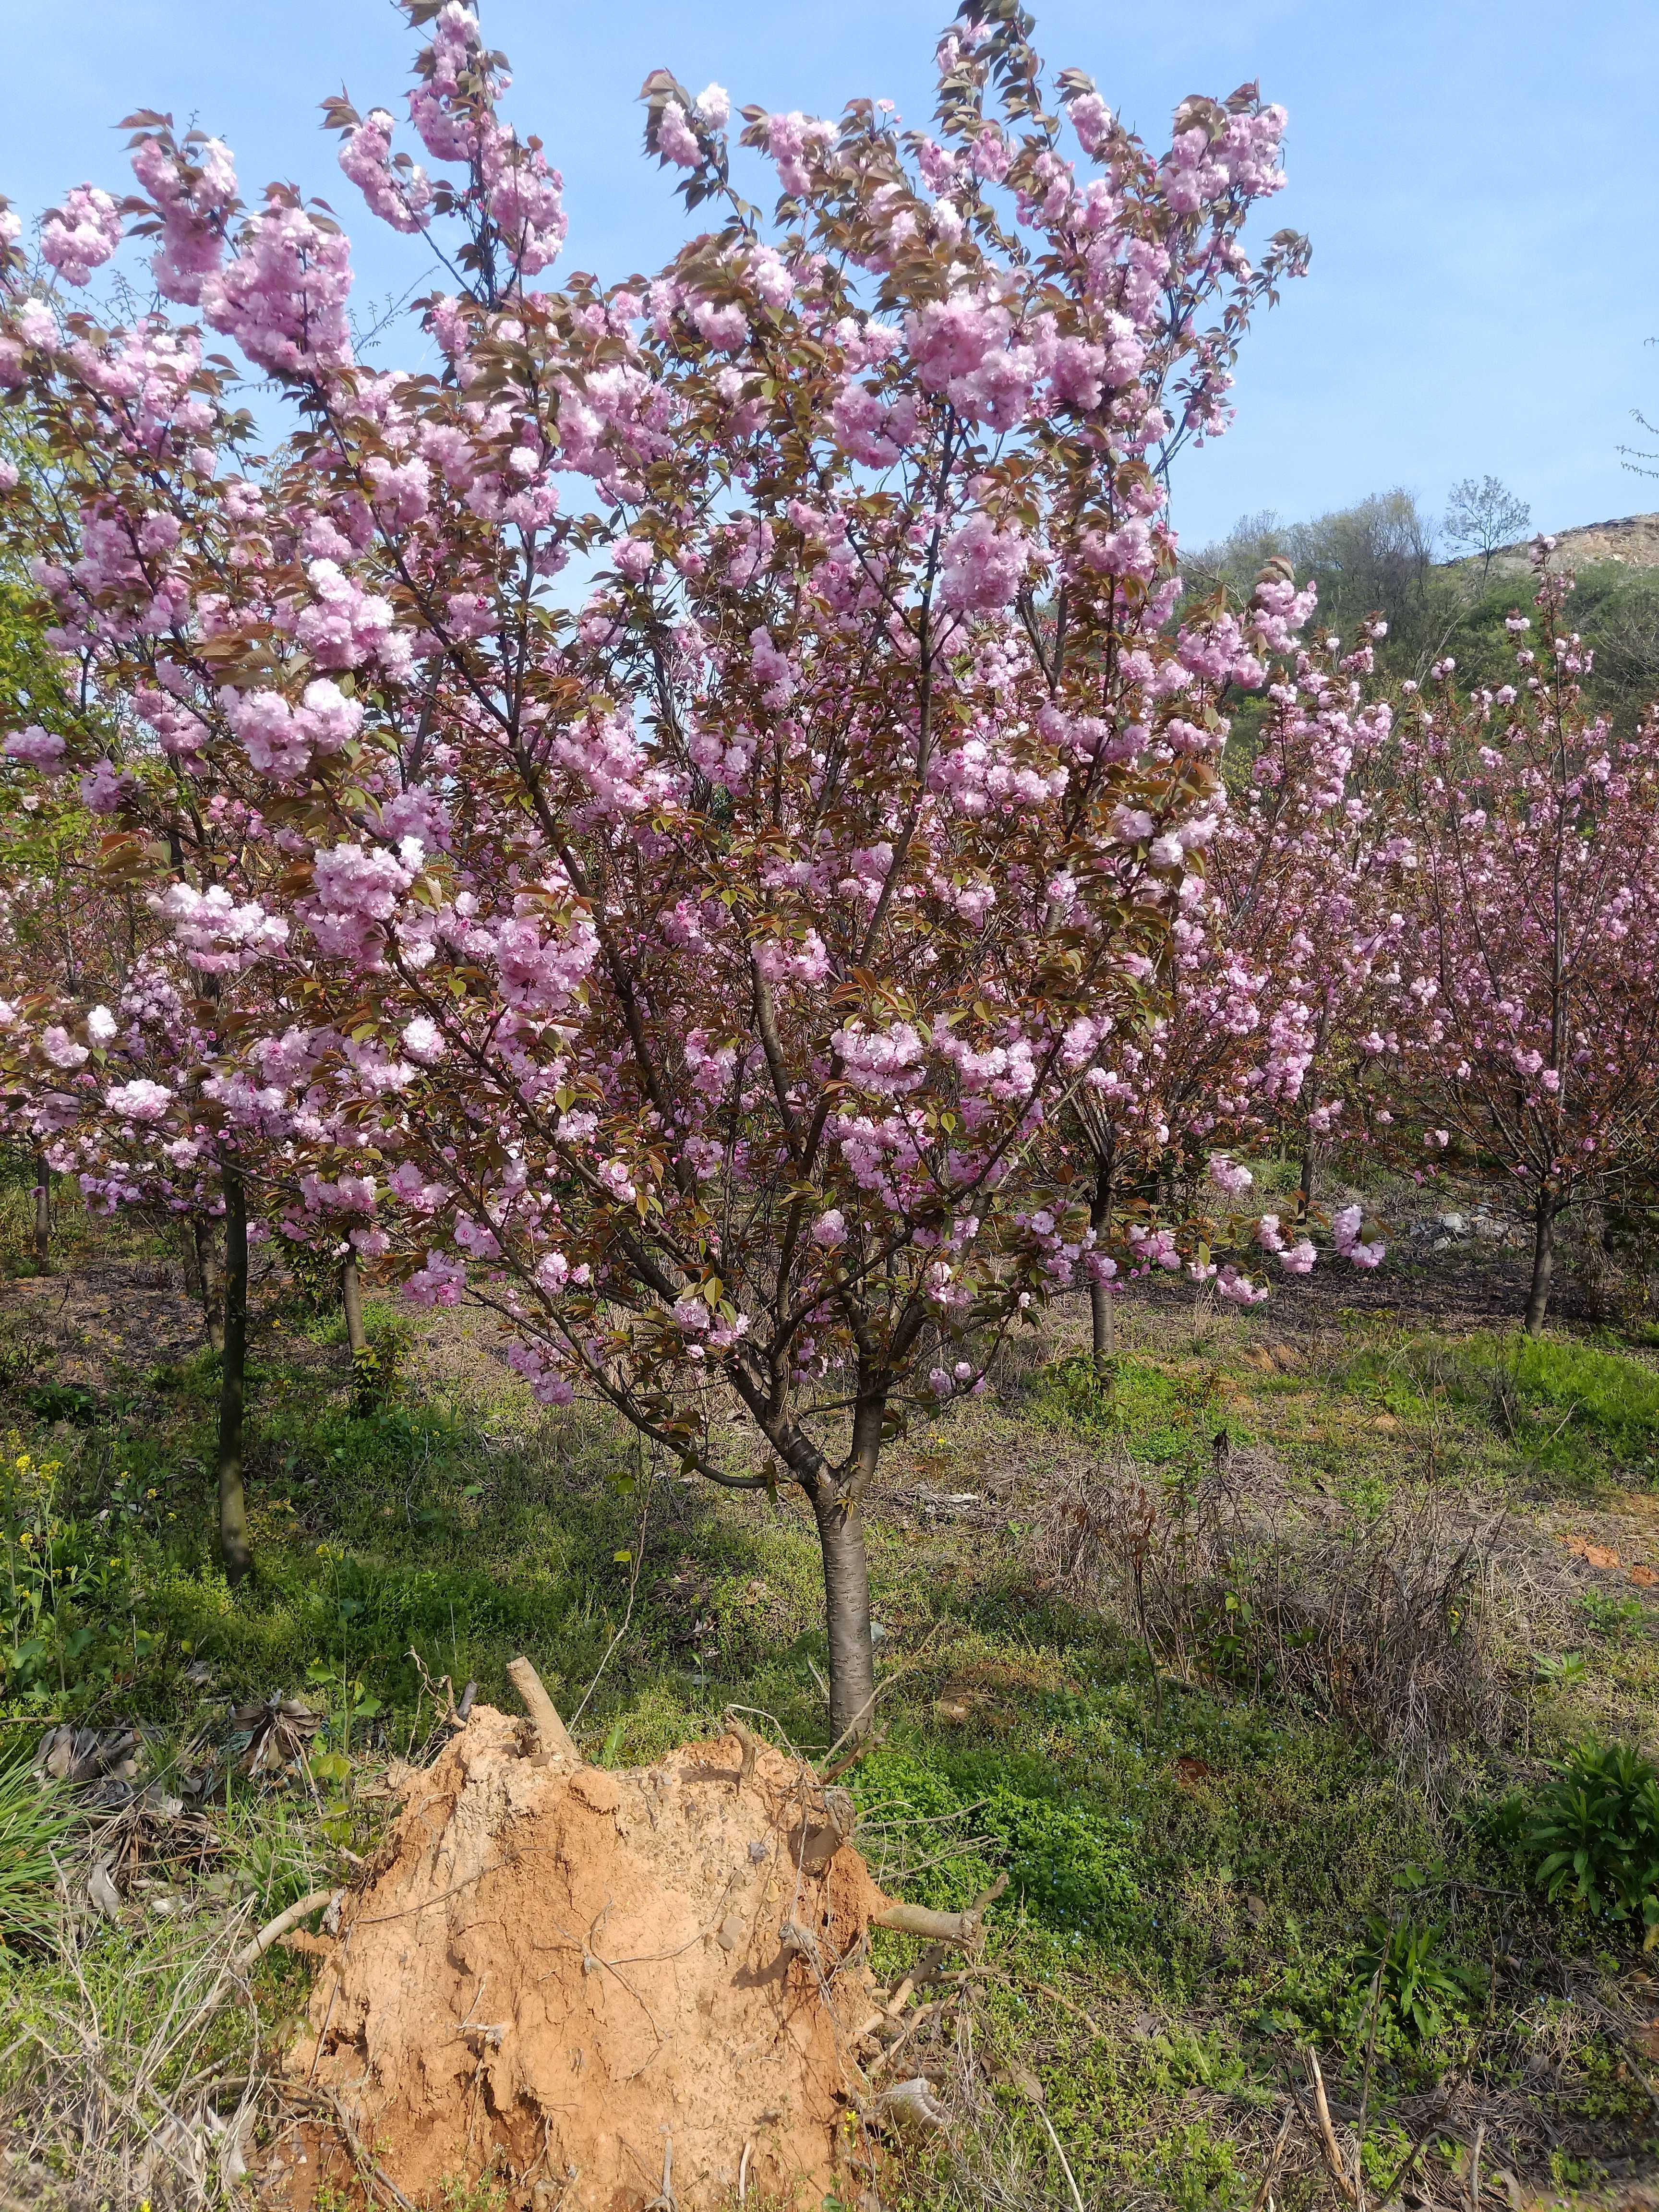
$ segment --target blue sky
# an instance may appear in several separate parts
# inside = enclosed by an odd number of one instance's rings
[[[1295,518],[1401,483],[1437,511],[1457,477],[1492,472],[1531,502],[1534,526],[1553,528],[1659,507],[1659,486],[1622,471],[1617,447],[1638,436],[1630,409],[1659,414],[1659,255],[1650,92],[1659,74],[1659,8],[1635,0],[1203,0],[1134,9],[1056,0],[1039,9],[1039,42],[1052,62],[1086,67],[1125,118],[1161,144],[1176,101],[1193,90],[1224,94],[1250,76],[1290,109],[1289,186],[1268,213],[1311,235],[1313,270],[1248,341],[1230,435],[1180,464],[1175,517],[1184,538],[1203,539],[1262,507]],[[398,106],[412,42],[400,16],[379,0],[0,0],[10,88],[0,142],[0,186],[27,216],[86,178],[121,189],[126,169],[113,124],[133,106],[155,106],[226,137],[247,190],[278,175],[331,198],[359,239],[360,300],[404,287],[418,271],[414,250],[367,222],[317,125],[317,101],[344,84],[359,106]],[[833,9],[745,0],[483,0],[485,33],[514,63],[514,120],[540,133],[566,176],[572,265],[611,276],[655,265],[671,250],[684,216],[662,178],[639,156],[638,84],[651,67],[665,63],[695,89],[714,77],[738,100],[833,114],[854,94],[894,97],[908,121],[926,121],[929,57],[949,0],[838,0]]]

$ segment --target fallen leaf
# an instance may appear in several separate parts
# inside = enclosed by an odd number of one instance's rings
[[[1582,1537],[1571,1536],[1562,1540],[1569,1553],[1581,1559],[1592,1566],[1602,1569],[1618,1569],[1624,1564],[1617,1552],[1607,1547],[1593,1544]]]
[[[115,1921],[120,1917],[122,1901],[110,1873],[107,1861],[100,1860],[94,1868],[88,1880],[88,1896],[94,1907],[106,1919]]]

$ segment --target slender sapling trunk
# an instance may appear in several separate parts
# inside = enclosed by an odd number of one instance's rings
[[[342,1301],[349,1346],[354,1361],[368,1348],[363,1319],[360,1280],[355,1252],[348,1251],[342,1266]]]
[[[51,1258],[51,1204],[50,1172],[43,1152],[37,1149],[34,1157],[33,1218],[33,1243],[34,1261],[42,1273],[49,1269]]]
[[[1090,1287],[1092,1352],[1097,1369],[1101,1369],[1112,1356],[1115,1346],[1115,1322],[1112,1292],[1105,1282],[1091,1281]],[[1091,1206],[1091,1223],[1098,1245],[1103,1242],[1111,1209],[1112,1188],[1112,1164],[1109,1152],[1098,1156],[1097,1179]]]
[[[198,1286],[202,1301],[205,1332],[210,1349],[222,1353],[224,1347],[223,1317],[225,1287],[213,1223],[198,1215],[191,1223]]]
[[[225,1254],[222,1374],[218,1449],[218,1497],[221,1552],[228,1579],[234,1586],[246,1576],[252,1564],[248,1538],[242,1460],[245,1407],[247,1316],[247,1230],[245,1189],[239,1168],[227,1166],[223,1176],[225,1203]]]
[[[830,1726],[832,1741],[855,1740],[870,1728],[875,1699],[869,1572],[864,1528],[859,1504],[825,1475],[811,1493],[821,1547],[825,1591],[830,1668]]]
[[[1547,1197],[1540,1196],[1535,1210],[1533,1273],[1525,1313],[1524,1328],[1530,1336],[1542,1334],[1547,1311],[1553,1270],[1556,1209]]]

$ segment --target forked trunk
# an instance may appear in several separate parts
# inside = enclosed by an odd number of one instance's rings
[[[832,1741],[854,1740],[870,1728],[875,1698],[869,1572],[864,1528],[859,1507],[825,1477],[811,1494],[823,1556],[830,1664],[830,1726]]]
[[[1547,1312],[1553,1269],[1556,1209],[1541,1199],[1535,1212],[1534,1258],[1532,1279],[1525,1314],[1525,1329],[1528,1334],[1535,1337],[1542,1333]]]
[[[242,1462],[246,1388],[246,1359],[247,1322],[247,1230],[245,1190],[239,1169],[227,1166],[223,1176],[225,1206],[225,1253],[222,1371],[217,1468],[219,1526],[222,1556],[228,1580],[234,1586],[247,1574],[252,1564],[248,1538]]]
[[[51,1201],[50,1173],[44,1154],[37,1150],[34,1158],[33,1216],[33,1243],[35,1264],[44,1273],[49,1268],[51,1257]]]
[[[354,1361],[368,1349],[363,1319],[360,1280],[355,1253],[348,1252],[342,1265],[342,1300],[349,1346]]]

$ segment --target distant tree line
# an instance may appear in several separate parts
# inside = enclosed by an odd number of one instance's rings
[[[1502,684],[1510,656],[1504,622],[1516,605],[1527,604],[1533,588],[1525,565],[1494,566],[1494,555],[1525,538],[1530,510],[1497,479],[1489,476],[1455,485],[1442,518],[1428,513],[1413,493],[1399,487],[1304,521],[1287,522],[1270,509],[1246,515],[1221,540],[1192,551],[1182,562],[1190,592],[1224,586],[1244,599],[1267,560],[1289,559],[1299,583],[1314,582],[1319,593],[1316,627],[1352,636],[1367,616],[1380,615],[1389,628],[1376,650],[1379,672],[1422,681],[1431,665],[1449,653],[1470,686]],[[1606,562],[1577,564],[1577,587],[1568,602],[1568,618],[1594,656],[1584,686],[1589,702],[1623,729],[1632,727],[1659,684],[1659,571]]]

